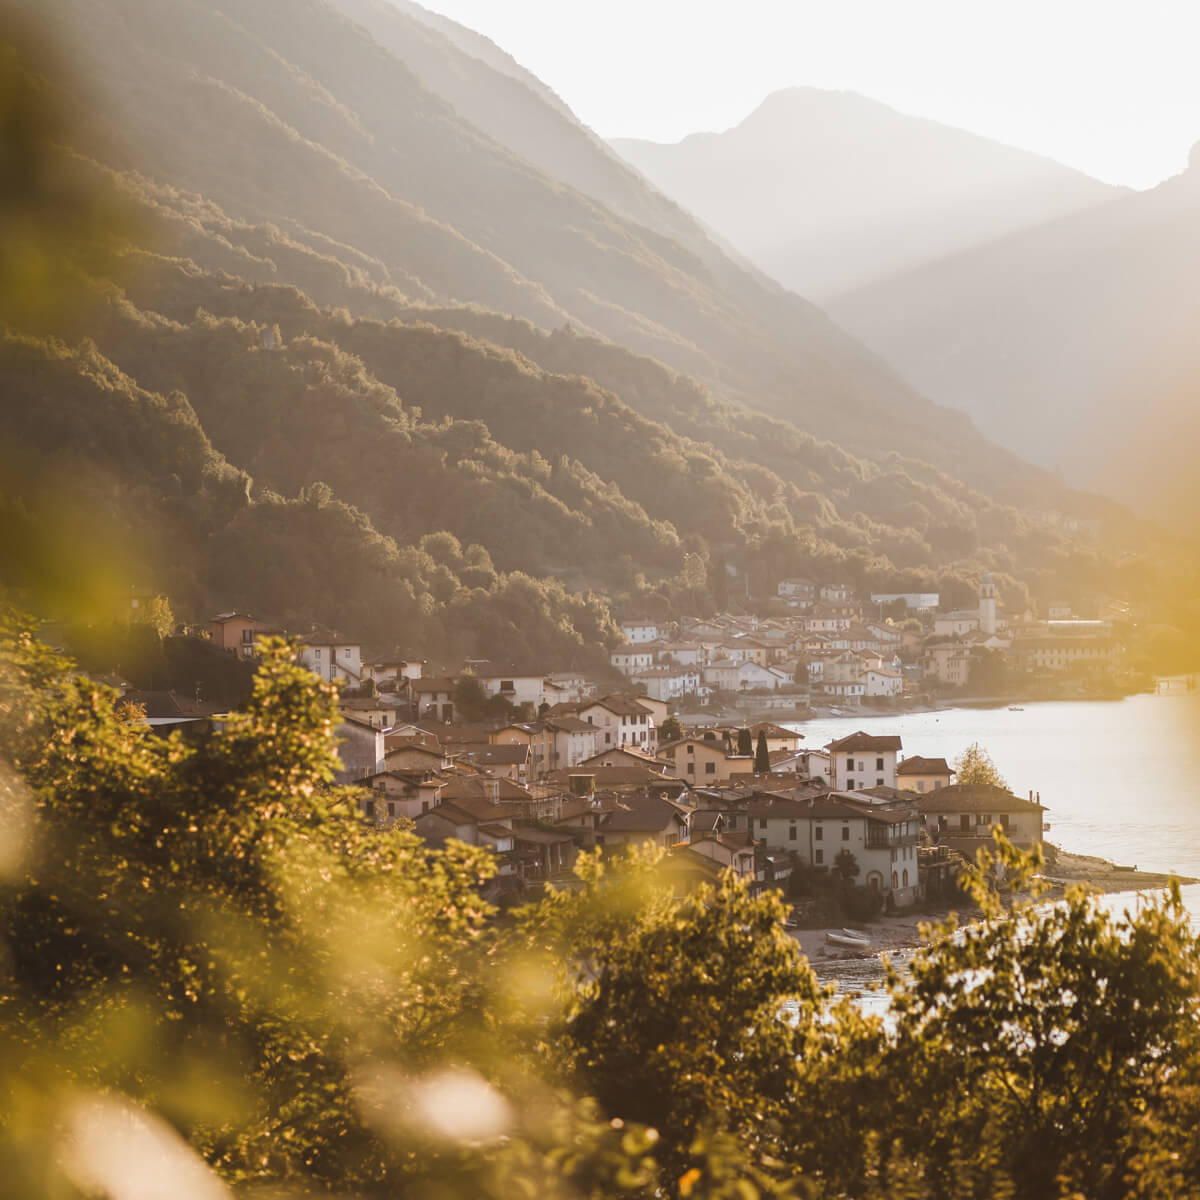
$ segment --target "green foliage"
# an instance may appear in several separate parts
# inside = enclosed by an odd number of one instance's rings
[[[964,785],[977,784],[989,785],[1007,790],[1008,786],[988,753],[977,741],[968,746],[953,764],[956,784]]]
[[[662,722],[658,729],[659,741],[662,744],[678,740],[683,736],[682,726],[677,716],[671,715]]]
[[[755,762],[754,769],[756,774],[770,774],[770,756],[765,731],[761,729],[758,734],[755,750]]]

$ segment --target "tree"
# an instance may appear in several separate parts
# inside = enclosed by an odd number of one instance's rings
[[[456,714],[460,720],[468,722],[481,722],[489,716],[489,698],[480,680],[472,675],[462,675],[455,682],[452,695]]]
[[[1008,790],[1008,786],[988,753],[977,743],[972,743],[959,757],[954,764],[956,783],[962,785],[984,784]]]
[[[855,856],[849,849],[843,848],[835,857],[832,865],[835,873],[845,885],[849,885],[857,878],[860,873],[861,868]]]
[[[679,740],[682,736],[682,726],[677,716],[671,715],[666,718],[659,727],[659,743],[667,743]]]
[[[740,728],[737,734],[737,755],[749,757],[754,753],[754,748],[751,734],[749,728]]]
[[[755,753],[755,764],[754,769],[756,774],[765,775],[770,773],[770,757],[765,730],[760,730],[757,737],[757,743]]]

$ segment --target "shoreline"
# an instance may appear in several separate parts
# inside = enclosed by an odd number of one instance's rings
[[[840,933],[840,927],[787,930],[815,970],[839,963],[867,964],[874,960],[908,954],[928,943],[920,934],[920,925],[936,923],[957,912],[961,924],[971,924],[978,916],[978,910],[962,905],[940,904],[923,906],[889,916],[882,915],[857,927],[871,937],[871,947],[860,950],[827,942],[826,933]],[[1174,879],[1182,886],[1200,883],[1200,879],[1167,873],[1143,871],[1094,856],[1075,854],[1054,847],[1054,866],[1048,865],[1038,877],[1051,886],[1045,898],[1051,900],[1061,899],[1068,887],[1082,883],[1098,894],[1119,894],[1162,890]]]

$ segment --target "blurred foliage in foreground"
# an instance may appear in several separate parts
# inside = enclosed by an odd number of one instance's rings
[[[276,648],[260,672],[248,711],[203,745],[162,739],[118,718],[107,694],[38,644],[21,620],[8,615],[0,628],[0,733],[5,751],[0,820],[0,1194],[16,1196],[454,1196],[1151,1197],[1200,1195],[1199,949],[1175,891],[1117,917],[1080,890],[1055,906],[1013,905],[974,881],[984,920],[961,931],[949,925],[892,989],[887,1022],[828,1001],[782,928],[779,900],[752,898],[732,879],[677,900],[649,857],[581,862],[577,889],[546,894],[503,919],[478,895],[492,868],[487,853],[459,844],[438,852],[407,832],[379,832],[360,821],[347,791],[331,787],[335,694]],[[1011,880],[1022,884],[1035,865],[1002,842],[996,852]]]

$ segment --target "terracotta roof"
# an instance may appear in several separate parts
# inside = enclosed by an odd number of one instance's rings
[[[897,735],[870,735],[862,731],[858,731],[831,743],[828,747],[831,751],[899,751],[902,747],[901,738]]]
[[[584,709],[595,706],[603,707],[615,715],[623,716],[652,715],[652,710],[639,703],[636,699],[627,696],[615,695],[611,695],[590,701],[579,707]]]
[[[655,795],[636,798],[635,807],[617,808],[605,816],[600,825],[600,831],[625,832],[641,832],[662,830],[672,821],[686,821],[683,812],[674,804]]]
[[[1001,788],[986,784],[966,784],[949,786],[918,795],[914,802],[922,813],[970,812],[1041,811],[1045,805],[1016,796]]]
[[[440,692],[452,693],[455,686],[455,681],[447,677],[424,677],[410,682],[410,690],[417,693]]]
[[[910,756],[897,765],[897,775],[944,774],[948,775],[952,772],[945,758],[927,758],[920,756]]]
[[[469,744],[462,746],[459,752],[463,757],[480,765],[507,766],[526,764],[530,757],[529,745],[523,743],[509,744]]]

